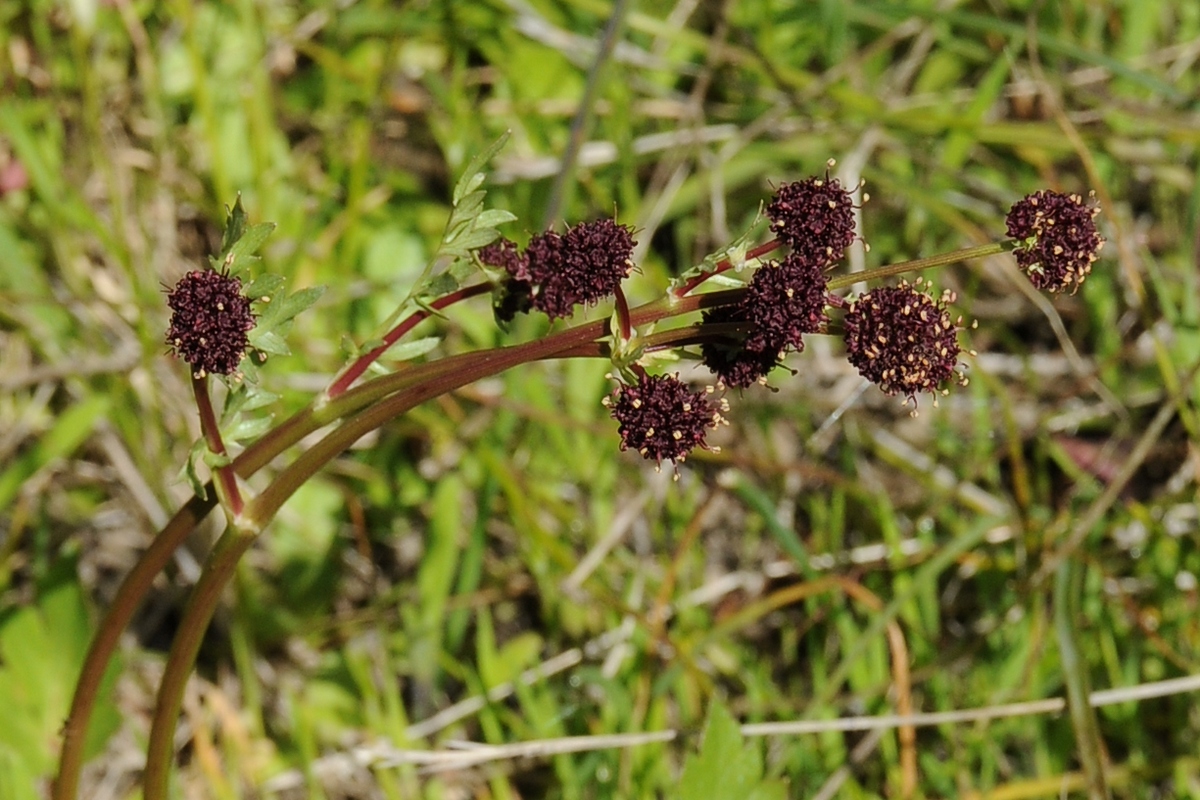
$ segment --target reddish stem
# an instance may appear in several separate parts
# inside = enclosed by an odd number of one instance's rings
[[[215,493],[210,482],[205,500],[195,495],[181,507],[154,540],[122,582],[89,647],[64,728],[58,775],[53,786],[54,800],[75,800],[83,759],[83,744],[105,670],[117,647],[119,639],[156,576],[164,569],[172,554],[215,506]],[[319,413],[311,404],[263,436],[235,458],[229,468],[245,478],[251,476],[294,443],[326,424],[381,400],[394,392],[401,392],[444,372],[454,372],[477,359],[490,360],[491,354],[485,353],[450,358],[450,363],[431,362],[370,381],[327,403]],[[745,290],[725,290],[680,299],[664,298],[630,310],[630,326],[638,326],[701,309],[736,302]],[[603,346],[593,340],[605,335],[607,320],[596,320],[550,336],[559,340],[559,345],[549,347],[549,341],[531,346],[536,351],[527,353],[528,358],[557,358],[577,349],[580,355],[600,355]],[[429,315],[423,312],[418,319],[407,321],[408,329]],[[450,303],[444,298],[433,306],[443,308]],[[473,293],[482,293],[482,287],[472,287]]]
[[[235,471],[228,459],[228,454],[221,436],[218,422],[208,390],[207,377],[192,376],[192,384],[200,418],[201,428],[209,450],[227,462],[215,468],[216,477],[220,484],[231,514],[236,517],[242,513],[243,503],[237,483]]]
[[[677,297],[683,297],[705,281],[714,276],[732,268],[732,263],[727,259],[721,259],[712,271],[695,276],[673,290],[673,294]],[[775,239],[753,248],[746,253],[745,260],[747,261],[758,258],[782,246],[782,241]]]
[[[615,306],[616,314],[620,330],[621,342],[628,342],[632,335],[632,328],[630,320],[630,311],[627,299],[622,289],[619,284],[615,290]]]
[[[431,302],[428,309],[423,308],[414,312],[396,326],[384,336],[383,343],[362,355],[337,377],[326,391],[327,397],[331,399],[342,394],[380,357],[402,337],[427,318],[436,310],[441,310],[465,299],[490,292],[492,287],[490,283],[481,283],[459,289]]]

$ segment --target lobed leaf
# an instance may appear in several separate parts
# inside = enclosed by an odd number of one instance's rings
[[[482,170],[507,142],[512,132],[507,131],[494,142],[486,148],[475,155],[468,163],[453,192],[452,201],[453,205],[457,206],[462,198],[479,187],[484,179]]]

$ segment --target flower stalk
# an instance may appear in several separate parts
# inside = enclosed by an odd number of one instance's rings
[[[90,647],[63,733],[63,749],[52,798],[72,800],[78,788],[83,742],[102,678],[122,631],[175,549],[223,498],[233,523],[218,539],[187,604],[160,686],[148,749],[143,794],[149,800],[166,798],[175,732],[185,687],[205,632],[242,556],[297,490],[354,442],[426,401],[533,360],[568,357],[611,357],[620,381],[604,402],[618,426],[619,444],[660,466],[664,460],[678,466],[695,447],[717,450],[705,441],[710,430],[727,423],[724,390],[761,384],[787,353],[803,351],[805,336],[841,331],[851,363],[889,394],[935,393],[959,375],[958,323],[949,316],[950,295],[934,298],[917,282],[846,297],[836,293],[850,286],[1014,250],[1031,281],[1048,291],[1079,287],[1103,242],[1091,222],[1096,213],[1076,196],[1042,192],[1013,207],[1008,228],[1014,239],[831,278],[827,274],[856,237],[849,193],[828,175],[781,186],[767,211],[775,238],[690,275],[659,299],[631,309],[621,285],[632,269],[633,230],[607,219],[535,235],[524,250],[486,227],[481,195],[463,182],[455,193],[456,215],[474,204],[479,208],[448,237],[450,255],[484,265],[487,281],[451,287],[391,328],[381,342],[348,364],[310,404],[232,457],[208,391],[208,375],[226,376],[237,402],[226,404],[226,418],[261,405],[243,382],[242,363],[253,381],[255,355],[286,351],[280,336],[293,316],[316,299],[320,291],[280,292],[282,280],[264,276],[244,285],[236,271],[269,232],[269,226],[247,227],[236,205],[215,269],[190,271],[167,296],[173,313],[167,346],[190,365],[204,443],[216,458],[213,479],[174,515],[124,580]],[[421,322],[456,303],[490,293],[497,322],[506,323],[520,313],[540,312],[553,320],[569,317],[580,307],[615,298],[612,317],[575,325],[522,344],[452,355],[358,383],[369,367]],[[716,385],[696,389],[673,375],[653,375],[645,353],[698,346],[700,359],[715,373]],[[294,457],[255,498],[243,498],[239,483],[322,427],[337,423],[334,428]],[[787,255],[757,265],[744,288],[691,294],[705,280],[783,248]],[[700,311],[700,320],[678,328],[640,335],[640,327]],[[831,310],[842,322],[829,326]]]
[[[194,374],[192,378],[193,393],[196,401],[202,432],[209,450],[220,462],[215,467],[216,482],[231,517],[236,517],[242,513],[243,502],[237,482],[237,476],[230,463],[208,389],[207,377]]]

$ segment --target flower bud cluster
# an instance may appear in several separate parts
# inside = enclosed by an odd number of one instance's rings
[[[619,425],[618,432],[621,438],[621,449],[635,449],[646,459],[661,463],[664,459],[679,463],[697,446],[709,449],[705,441],[708,430],[726,422],[722,413],[728,409],[724,399],[714,400],[712,386],[698,391],[690,388],[675,375],[653,375],[641,374],[637,383],[619,385],[603,402]]]
[[[780,185],[767,209],[771,229],[792,251],[781,262],[769,261],[755,272],[742,299],[735,306],[714,308],[703,314],[705,324],[721,323],[728,334],[701,343],[702,359],[724,385],[743,389],[763,380],[788,352],[803,351],[803,334],[823,332],[828,321],[826,310],[828,304],[826,270],[844,256],[845,250],[856,239],[853,198],[837,179],[827,175]]]
[[[501,284],[496,305],[498,316],[504,321],[511,321],[516,313],[538,310],[552,319],[571,316],[579,305],[589,305],[613,295],[632,269],[632,254],[635,243],[631,229],[610,219],[573,225],[562,235],[551,230],[534,236],[522,253],[512,241],[503,239],[480,250],[477,255],[482,264],[503,269],[509,278]]]
[[[192,365],[196,378],[202,378],[209,374],[229,375],[235,373],[248,347],[248,332],[254,328],[255,318],[251,310],[251,299],[242,294],[241,279],[213,270],[194,270],[189,272],[168,292],[167,302],[172,311],[166,342],[170,351]]]
[[[701,352],[705,363],[725,385],[744,388],[764,378],[780,361],[787,352],[803,351],[803,334],[822,332],[827,322],[825,264],[799,252],[794,251],[780,262],[769,262],[755,272],[741,301],[733,306],[718,307],[703,313],[704,323],[736,323],[741,336],[720,338],[701,344]]]
[[[920,290],[922,282],[919,278],[913,286],[902,280],[898,286],[876,288],[859,296],[849,306],[843,320],[844,336],[848,360],[865,377],[878,385],[888,395],[903,395],[914,402],[918,392],[936,393],[943,384],[957,377],[965,383],[958,369],[961,350],[957,336],[963,320],[952,318],[947,306],[956,300],[954,293],[947,290],[938,299]]]
[[[1075,292],[1089,273],[1104,243],[1093,220],[1099,212],[1099,207],[1086,205],[1080,195],[1045,190],[1029,195],[1013,205],[1006,218],[1008,235],[1017,242],[1014,254],[1018,264],[1036,288],[1054,293],[1070,288]]]

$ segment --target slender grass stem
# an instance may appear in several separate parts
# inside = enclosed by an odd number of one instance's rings
[[[1067,691],[1067,704],[1077,746],[1077,751],[1086,781],[1089,800],[1108,800],[1111,796],[1106,781],[1104,748],[1094,710],[1089,702],[1090,691],[1086,662],[1080,651],[1077,624],[1079,616],[1077,599],[1082,591],[1083,569],[1076,558],[1067,558],[1060,563],[1056,570],[1054,592],[1054,626],[1059,648],[1063,678]]]

